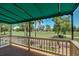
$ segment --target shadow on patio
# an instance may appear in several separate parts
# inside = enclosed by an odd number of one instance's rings
[[[34,50],[28,51],[27,47],[25,50],[25,47],[21,47],[20,45],[20,47],[15,45],[10,45],[12,46],[8,46],[1,48],[0,49],[0,56],[45,56],[47,55],[37,52],[32,51]]]

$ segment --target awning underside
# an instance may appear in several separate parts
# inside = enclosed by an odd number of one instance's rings
[[[4,3],[0,4],[0,23],[6,23],[13,24],[17,23],[26,22],[30,21],[43,19],[51,17],[58,16],[59,11],[58,4],[59,3],[36,3],[38,4],[34,3],[18,3],[14,4],[10,3]],[[78,4],[75,4],[71,3],[73,4],[69,3],[64,3],[62,4],[61,2],[60,7],[60,15],[63,15],[72,13],[78,6]]]

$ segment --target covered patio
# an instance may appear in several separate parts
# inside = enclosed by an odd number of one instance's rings
[[[3,56],[47,56],[51,55],[54,56],[52,55],[56,56],[54,55],[69,56],[79,56],[79,43],[74,40],[73,25],[73,13],[78,6],[79,4],[71,3],[18,3],[14,4],[10,3],[3,3],[1,4],[0,5],[0,23],[5,23],[10,25],[9,34],[9,36],[6,36],[0,35],[0,55]],[[31,21],[34,21],[44,19],[54,17],[61,16],[63,15],[71,15],[71,31],[72,35],[71,36],[71,40],[68,39],[64,40],[53,38],[52,40],[47,38],[43,38],[31,37],[31,28],[30,30],[31,24],[30,26]],[[27,38],[26,34],[25,36],[12,36],[12,28],[13,24],[19,23],[23,23],[21,22],[28,22],[29,24],[29,35]],[[26,27],[25,29],[25,33],[26,33]]]

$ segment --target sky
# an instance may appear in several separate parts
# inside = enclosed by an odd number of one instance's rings
[[[73,22],[74,26],[79,27],[79,6],[73,13],[73,18],[74,24]],[[49,19],[45,19],[44,18],[43,23],[42,25],[46,26],[44,25],[50,25],[52,29],[54,25],[54,23],[51,18],[47,18]],[[38,28],[38,23],[37,26]]]
[[[79,27],[79,7],[74,11],[73,15],[74,14],[73,18],[74,22],[74,25],[77,27]]]

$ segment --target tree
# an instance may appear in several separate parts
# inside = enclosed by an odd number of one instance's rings
[[[37,20],[36,23],[38,23],[38,27],[37,30],[39,31],[43,31],[41,29],[43,25],[42,26],[43,20]]]
[[[25,22],[21,24],[21,27],[24,32],[24,35],[28,35],[29,29],[29,23],[27,22]],[[31,22],[30,25],[31,25],[30,29],[31,31],[35,28],[33,26],[34,22]]]
[[[0,26],[0,32],[3,33],[3,31],[5,36],[6,32],[6,30],[7,32],[9,27],[8,24],[1,23]]]
[[[50,31],[51,29],[50,25],[46,25],[46,31]]]
[[[79,27],[77,27],[76,30],[77,31],[79,32]]]
[[[76,29],[76,26],[73,26],[73,30],[76,31],[77,27]]]
[[[55,34],[56,32],[58,36],[59,35],[61,31],[61,23],[63,23],[62,19],[59,17],[54,17],[53,21],[55,22],[54,27]]]
[[[34,28],[35,32],[35,36],[36,38],[36,34],[37,32],[35,31],[43,31],[44,30],[44,26],[42,25],[43,21],[44,20],[36,20],[34,21],[35,27]],[[36,28],[37,26],[36,25],[38,24],[38,28]]]
[[[53,21],[55,22],[54,27],[54,29],[53,29],[57,34],[58,35],[62,33],[62,34],[66,34],[67,31],[71,31],[71,29],[69,17],[63,17],[65,18],[58,17],[54,17]]]

